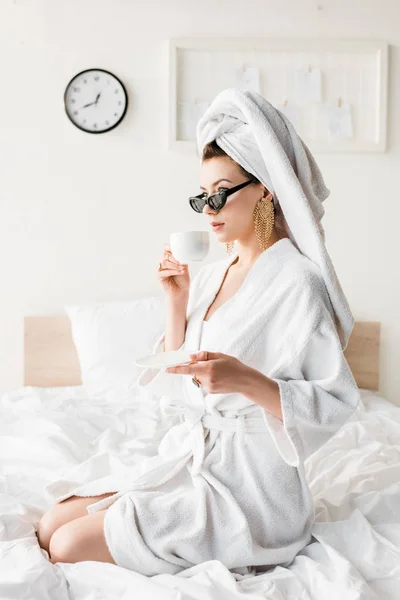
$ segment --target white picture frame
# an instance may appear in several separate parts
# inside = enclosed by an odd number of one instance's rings
[[[322,107],[313,102],[310,115],[319,115],[315,122],[308,116],[302,120],[302,129],[299,133],[312,152],[386,152],[387,138],[388,43],[383,41],[320,39],[274,39],[191,37],[169,38],[169,112],[168,145],[169,150],[196,154],[196,139],[185,139],[179,129],[179,107],[190,107],[190,103],[210,103],[217,93],[228,87],[236,87],[231,78],[234,70],[257,63],[262,81],[276,82],[290,77],[294,69],[301,69],[308,62],[324,75],[324,102]],[[335,103],[335,93],[338,100],[338,106],[347,101],[346,94],[350,97],[349,112],[355,124],[352,138],[332,139],[332,130],[327,133],[319,124]],[[259,92],[279,109],[279,103],[272,97],[279,86],[270,84],[269,94],[262,85]],[[301,107],[302,115],[306,110]]]

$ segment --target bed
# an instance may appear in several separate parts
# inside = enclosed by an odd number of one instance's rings
[[[380,322],[356,322],[350,341],[345,354],[361,392],[361,401],[357,410],[336,435],[306,462],[306,472],[316,507],[316,518],[311,541],[287,568],[277,567],[254,577],[230,573],[217,559],[198,565],[178,574],[147,577],[114,565],[90,561],[73,564],[50,564],[45,552],[39,547],[35,533],[38,521],[48,507],[43,492],[44,485],[101,448],[115,453],[129,451],[133,446],[138,425],[153,433],[155,405],[144,406],[128,395],[112,399],[90,397],[83,383],[68,318],[64,316],[25,317],[24,330],[24,386],[3,395],[0,404],[0,447],[1,451],[0,490],[0,599],[100,599],[104,598],[172,600],[249,600],[270,599],[322,600],[397,599],[400,578],[400,409],[379,394],[379,358]]]

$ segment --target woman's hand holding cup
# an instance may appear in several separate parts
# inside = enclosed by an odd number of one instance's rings
[[[189,265],[180,263],[172,254],[169,244],[165,243],[164,246],[164,251],[161,260],[160,259],[161,270],[157,270],[157,275],[163,289],[169,298],[178,299],[182,297],[187,297],[189,293],[190,283],[190,276],[188,266]]]

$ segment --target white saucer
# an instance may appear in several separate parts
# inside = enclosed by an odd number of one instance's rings
[[[191,352],[183,350],[176,350],[149,355],[135,359],[134,364],[139,366],[146,367],[159,367],[159,368],[176,366],[192,362],[189,356]]]

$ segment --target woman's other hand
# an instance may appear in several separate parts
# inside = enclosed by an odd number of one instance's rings
[[[251,369],[245,364],[235,357],[224,353],[207,351],[202,350],[198,352],[190,354],[191,363],[182,366],[168,367],[165,372],[172,374],[185,374],[193,376],[195,375],[200,384],[206,388],[210,394],[217,393],[235,393],[241,391],[243,384],[247,377]]]

